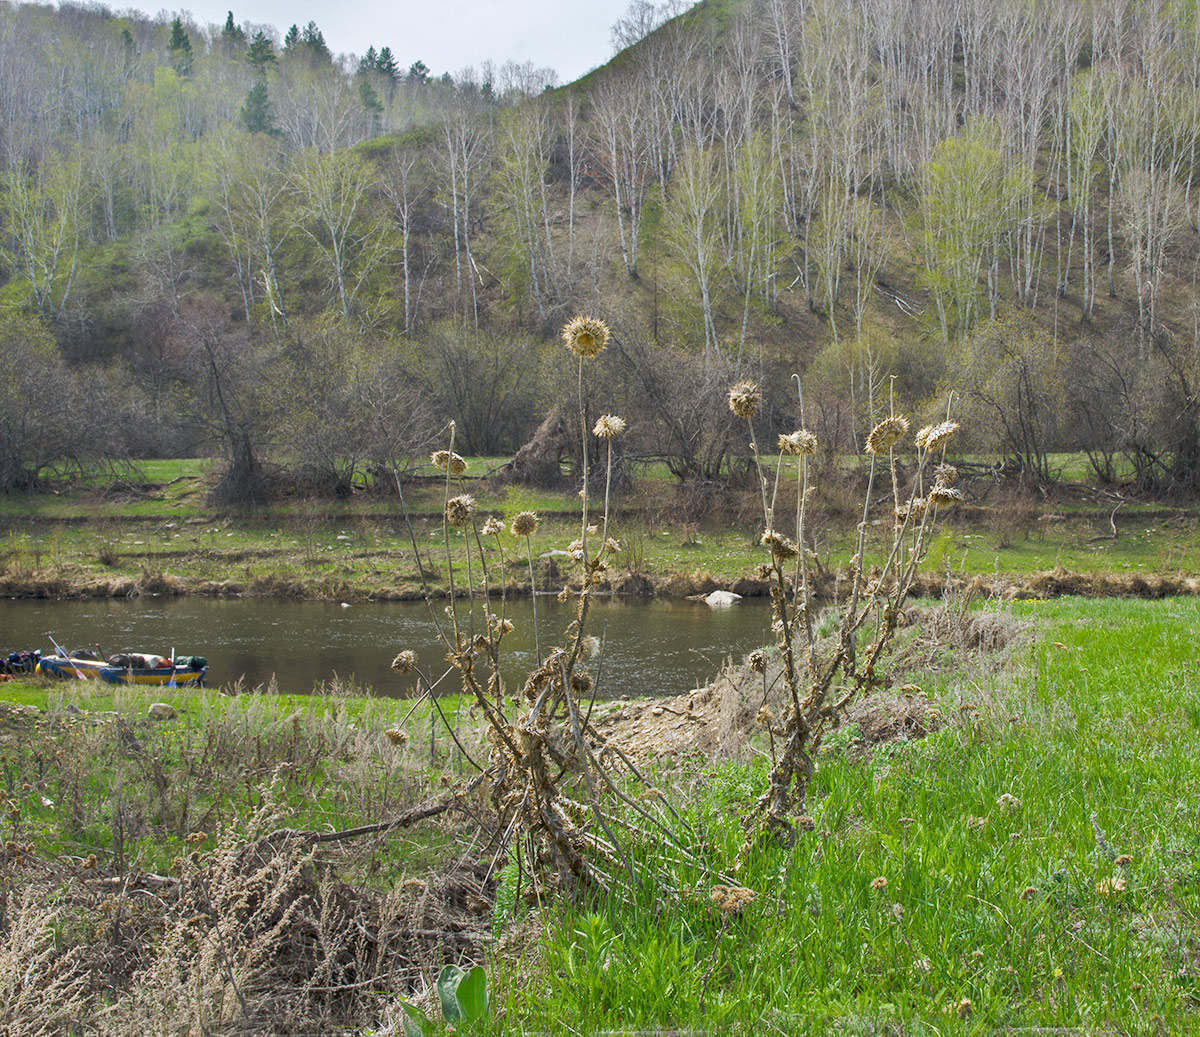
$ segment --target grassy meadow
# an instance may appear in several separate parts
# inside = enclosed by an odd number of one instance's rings
[[[1200,993],[1200,786],[1197,600],[1064,599],[943,609],[940,637],[914,629],[897,642],[892,671],[871,706],[910,718],[906,737],[868,737],[866,721],[842,725],[822,748],[794,848],[765,843],[744,854],[740,821],[766,777],[764,734],[749,723],[736,751],[721,758],[646,748],[643,771],[681,817],[662,813],[692,857],[665,863],[660,847],[630,842],[639,879],[571,901],[526,902],[514,861],[493,857],[475,819],[488,809],[480,791],[464,791],[481,733],[456,697],[440,700],[461,743],[440,732],[430,747],[429,705],[366,699],[342,685],[310,697],[175,692],[176,719],[149,720],[146,692],[13,682],[2,688],[0,739],[7,942],[0,949],[0,1025],[35,1005],[39,983],[67,1003],[52,1032],[128,1033],[152,1016],[167,1031],[248,1032],[399,1033],[401,994],[428,1006],[431,980],[447,961],[483,962],[488,973],[492,1011],[467,1033],[567,1033],[638,1030],[750,1033],[1183,1033],[1197,1030]],[[380,821],[457,790],[457,808],[391,830],[320,843],[271,840],[280,829],[335,833]],[[317,940],[341,966],[339,976],[316,975],[301,948]],[[722,884],[751,891],[748,903],[713,900]],[[337,980],[349,989],[335,1004],[323,995]],[[1006,632],[1004,637],[976,636],[972,622]],[[291,912],[270,906],[287,892]]]

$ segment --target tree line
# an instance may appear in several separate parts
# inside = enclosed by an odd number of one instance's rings
[[[744,375],[764,382],[770,421],[811,424],[828,451],[853,451],[890,397],[939,413],[952,393],[972,450],[996,453],[1013,469],[1049,481],[1056,450],[1086,451],[1096,479],[1129,482],[1150,493],[1200,489],[1195,236],[1200,225],[1200,23],[1187,3],[1150,7],[1121,0],[740,0],[708,0],[686,11],[637,0],[614,28],[615,59],[574,85],[558,88],[551,70],[511,64],[437,77],[417,59],[405,70],[389,46],[335,58],[317,27],[216,26],[115,16],[97,5],[0,8],[0,335],[9,350],[36,349],[79,394],[106,392],[118,427],[84,444],[118,457],[221,450],[230,462],[229,497],[268,491],[272,469],[309,488],[345,492],[363,471],[417,451],[442,422],[457,419],[466,450],[506,454],[527,441],[566,391],[552,333],[573,312],[592,309],[614,325],[614,345],[597,376],[631,421],[630,452],[664,459],[682,479],[720,480],[743,449],[722,406],[725,386]],[[38,479],[36,461],[14,455],[9,490]]]

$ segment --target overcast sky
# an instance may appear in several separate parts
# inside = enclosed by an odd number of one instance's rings
[[[627,11],[630,0],[386,0],[286,2],[279,0],[193,0],[185,8],[198,24],[223,23],[231,4],[235,22],[273,24],[281,37],[290,25],[316,21],[333,53],[361,55],[368,47],[390,46],[397,63],[405,69],[419,58],[437,75],[473,66],[477,69],[488,59],[499,65],[508,60],[553,68],[562,82],[570,82],[611,58],[610,28]]]

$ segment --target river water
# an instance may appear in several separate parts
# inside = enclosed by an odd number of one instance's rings
[[[46,631],[68,650],[99,643],[104,655],[126,650],[208,657],[208,685],[221,688],[241,681],[245,688],[265,687],[274,679],[280,692],[305,693],[336,675],[384,695],[405,696],[413,691],[414,676],[401,677],[390,669],[391,659],[403,648],[417,651],[422,669],[436,677],[444,670],[445,651],[426,603],[363,603],[344,607],[336,603],[279,601],[274,599],[142,598],[132,600],[96,599],[63,601],[0,600],[0,649],[51,648]],[[603,640],[602,656],[590,664],[603,697],[678,694],[707,683],[729,655],[740,658],[769,639],[769,613],[766,601],[746,601],[722,610],[690,601],[596,598],[587,630]],[[505,605],[515,630],[505,638],[506,683],[517,684],[535,661],[532,599],[522,598]],[[536,608],[542,648],[555,644],[574,615],[573,606],[539,595]],[[460,624],[470,627],[466,606],[460,606]],[[443,684],[446,691],[458,690],[453,674]],[[437,619],[446,626],[443,604],[436,605]]]

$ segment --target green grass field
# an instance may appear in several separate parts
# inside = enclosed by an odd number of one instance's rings
[[[928,735],[864,744],[853,728],[838,730],[818,758],[803,828],[792,850],[768,842],[744,856],[740,820],[766,780],[759,737],[743,757],[722,761],[649,760],[649,775],[684,815],[679,838],[696,860],[672,865],[657,848],[633,844],[639,878],[599,895],[529,907],[512,897],[512,872],[499,861],[480,926],[494,935],[524,937],[484,946],[494,1017],[471,1032],[515,1034],[694,1029],[717,1033],[1189,1033],[1200,1027],[1200,687],[1200,603],[1191,598],[1148,601],[1066,599],[982,606],[1030,633],[997,655],[944,647],[891,679],[922,690]],[[331,830],[381,819],[472,773],[443,731],[430,753],[428,706],[365,699],[343,686],[312,698],[176,693],[177,719],[160,723],[145,717],[148,693],[14,682],[0,687],[0,697],[38,710],[1,709],[0,757],[6,800],[0,835],[62,872],[86,862],[104,875],[170,871],[185,858],[220,861],[221,846],[268,800],[288,827]],[[337,865],[348,880],[381,896],[408,880],[434,881],[468,847],[487,856],[467,818],[377,838]],[[753,893],[740,911],[723,912],[710,896],[714,885],[730,882]],[[442,700],[469,753],[478,752],[477,730],[454,698]],[[91,910],[81,903],[65,942],[86,937]],[[401,726],[409,736],[401,745],[386,734]],[[33,872],[11,874],[37,887]]]
[[[793,851],[768,848],[738,867],[738,821],[763,780],[764,765],[721,765],[680,779],[687,813],[715,868],[730,870],[756,897],[738,916],[723,915],[710,900],[711,873],[680,869],[677,893],[651,886],[545,917],[540,984],[507,990],[509,1008],[529,1031],[596,1032],[601,1029],[696,1028],[751,1033],[1195,1033],[1200,982],[1200,758],[1194,749],[1200,715],[1196,602],[1061,601],[1016,607],[1036,622],[1036,640],[1001,671],[941,687],[938,704],[950,723],[926,739],[879,745],[869,756],[823,753],[808,805],[814,823]]]

